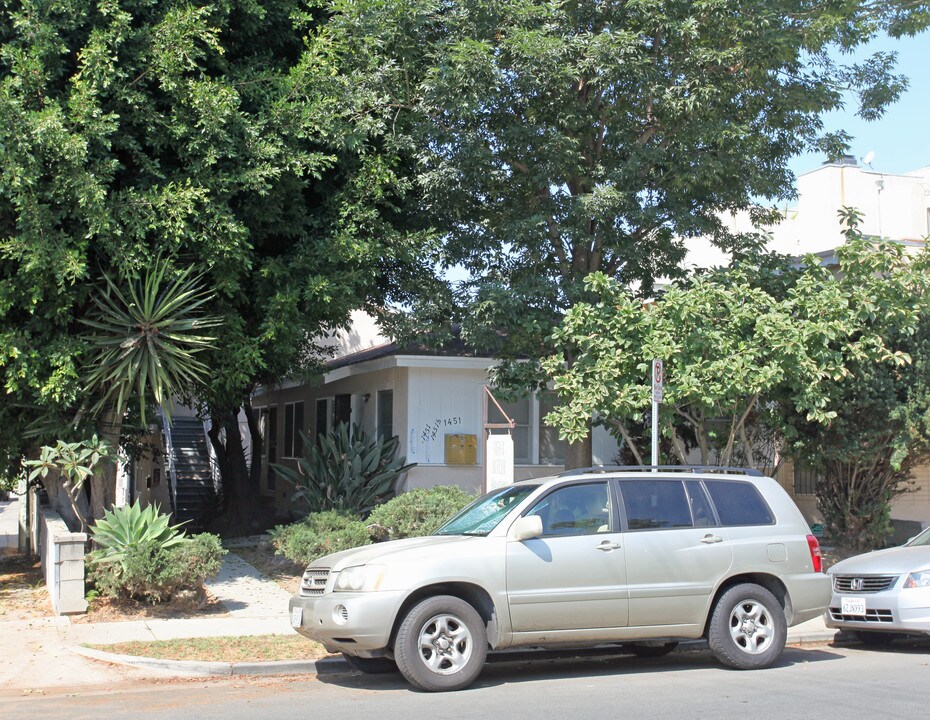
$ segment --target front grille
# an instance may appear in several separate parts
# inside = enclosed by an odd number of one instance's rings
[[[831,617],[834,621],[859,622],[876,623],[893,623],[893,617],[891,609],[866,609],[866,616],[856,615],[844,615],[839,607],[831,607],[829,610]]]
[[[312,567],[307,569],[303,575],[300,591],[300,596],[314,596],[323,594],[330,574],[330,568],[316,567]]]
[[[892,587],[898,579],[898,576],[890,575],[835,575],[833,581],[835,591],[841,593],[866,594],[876,593],[884,591]]]

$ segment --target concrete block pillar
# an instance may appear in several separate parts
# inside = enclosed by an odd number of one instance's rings
[[[52,511],[44,510],[42,514],[41,530],[42,564],[47,586],[50,593],[54,610],[59,615],[83,613],[87,611],[87,603],[85,599],[85,567],[84,556],[87,534],[70,532],[61,517]]]

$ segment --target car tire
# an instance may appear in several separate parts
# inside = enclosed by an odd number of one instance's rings
[[[623,648],[638,657],[645,658],[657,658],[662,657],[674,651],[678,646],[678,642],[658,642],[652,643],[645,641],[646,642],[627,644]]]
[[[871,647],[886,647],[893,643],[899,636],[893,633],[878,631],[855,631],[854,635],[859,642]]]
[[[343,653],[343,658],[355,669],[366,674],[383,674],[398,673],[398,668],[394,660],[386,657],[364,658]]]
[[[708,643],[718,660],[729,667],[742,670],[764,668],[770,666],[780,657],[785,645],[787,633],[787,623],[782,606],[770,591],[756,584],[746,583],[731,587],[722,594],[714,606],[708,632]]]
[[[420,689],[433,692],[459,690],[471,684],[483,668],[487,654],[487,635],[484,621],[472,605],[457,597],[442,595],[428,598],[415,605],[406,615],[397,632],[394,648],[394,654],[398,669],[411,684]]]

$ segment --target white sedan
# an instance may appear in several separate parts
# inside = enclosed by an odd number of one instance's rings
[[[825,619],[827,626],[853,632],[864,643],[877,645],[886,644],[903,635],[930,635],[930,527],[902,546],[861,554],[838,563],[828,570],[832,580],[833,594]]]

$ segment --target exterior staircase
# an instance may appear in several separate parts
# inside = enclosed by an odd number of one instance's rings
[[[212,515],[216,504],[217,496],[211,459],[202,422],[195,417],[174,417],[166,430],[170,435],[170,447],[173,451],[173,460],[174,472],[172,480],[174,523],[186,522],[184,527],[188,532],[201,530]]]

